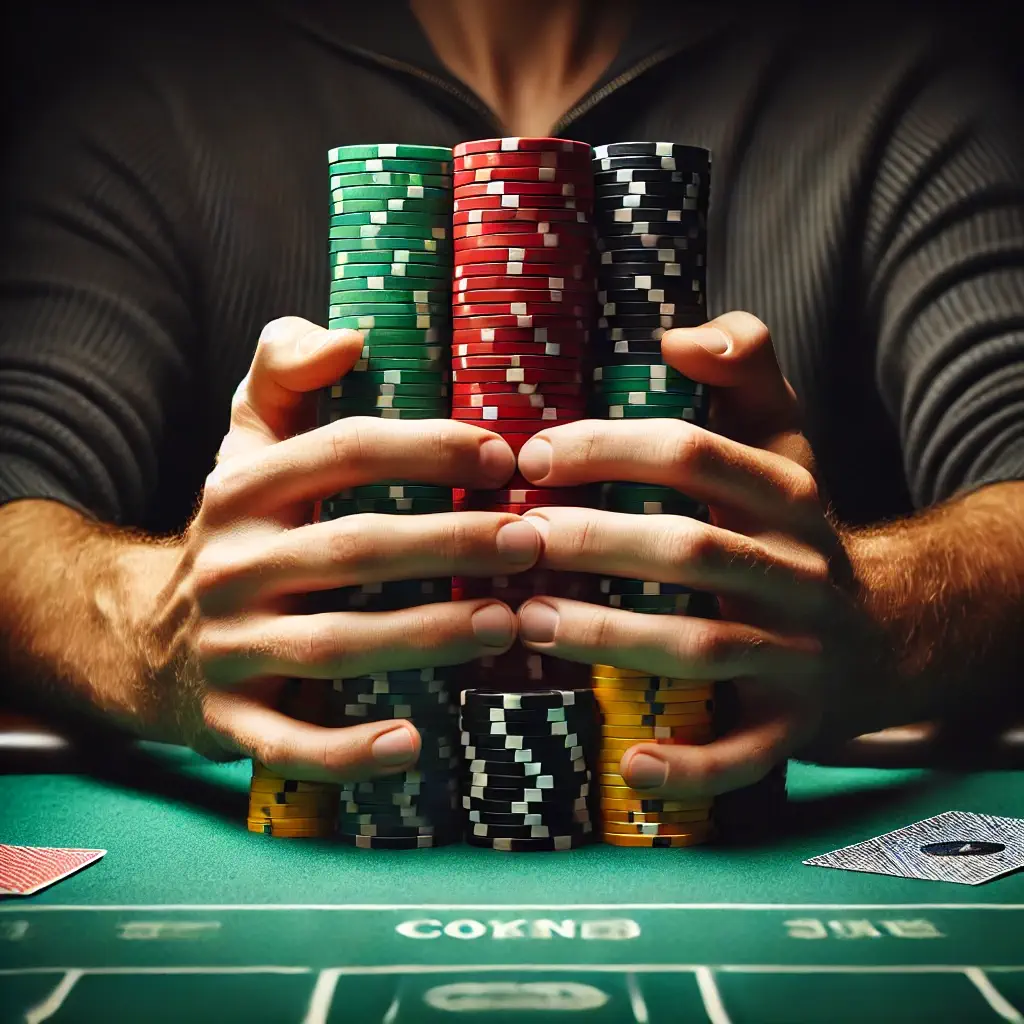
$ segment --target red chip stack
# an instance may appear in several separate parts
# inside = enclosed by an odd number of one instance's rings
[[[452,418],[468,420],[503,436],[516,454],[537,431],[586,417],[585,361],[596,305],[591,222],[594,188],[590,146],[562,139],[505,138],[471,141],[455,147],[453,255]],[[518,646],[503,656],[472,663],[466,685],[493,689],[553,686],[563,689],[588,685],[589,668],[540,656]],[[591,577],[538,570],[509,577],[455,579],[452,598],[499,597],[515,608],[535,593],[589,600],[593,595]],[[455,508],[521,513],[544,506],[590,504],[585,489],[543,489],[517,474],[503,489],[492,491],[455,491]]]

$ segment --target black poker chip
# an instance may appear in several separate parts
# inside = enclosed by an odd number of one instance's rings
[[[545,839],[512,839],[500,838],[490,839],[467,835],[464,841],[469,845],[487,848],[505,852],[554,852],[575,849],[594,843],[594,838],[591,833],[584,836],[568,836]]]
[[[571,776],[587,770],[587,762],[585,758],[559,761],[553,759],[543,762],[519,762],[476,759],[465,763],[465,769],[468,774],[482,774],[521,779],[550,775],[561,776]]]
[[[677,143],[654,141],[624,141],[594,146],[594,160],[601,160],[606,158],[639,156],[648,157],[671,157],[677,160],[689,161],[695,163],[702,162],[710,165],[711,153],[705,148]]]
[[[676,263],[682,265],[690,264],[696,266],[695,258],[702,258],[702,249],[694,248],[694,256],[689,256],[687,251],[674,246],[667,246],[661,249],[641,246],[619,247],[602,252],[599,259],[598,276],[603,276],[607,268],[623,263],[646,264]]]
[[[703,231],[695,227],[690,231],[682,231],[674,235],[634,233],[607,235],[602,236],[597,240],[596,249],[601,255],[599,259],[599,270],[602,257],[609,253],[646,253],[671,252],[679,262],[697,256],[702,257],[708,245]]]
[[[699,186],[689,182],[663,180],[615,181],[597,181],[595,189],[595,204],[607,205],[611,201],[626,196],[647,196],[654,197],[664,205],[675,205],[674,200],[697,199],[700,190]]]
[[[572,706],[568,707],[524,709],[509,709],[490,707],[474,707],[465,704],[461,709],[460,716],[467,731],[472,731],[472,726],[483,725],[485,729],[489,724],[504,723],[516,723],[533,724],[541,726],[558,723],[584,723],[592,719],[594,709],[593,705],[585,707]]]
[[[691,303],[683,304],[671,301],[621,301],[614,299],[603,301],[599,308],[601,316],[612,322],[619,316],[666,316],[670,318],[677,316],[691,318],[701,314],[693,308]],[[673,326],[687,326],[684,324],[673,324]]]
[[[668,198],[663,202],[657,201],[667,197],[647,196],[633,196],[631,197],[616,197],[605,200],[595,208],[594,219],[600,233],[604,225],[618,223],[647,223],[657,219],[670,222],[685,222],[687,215],[701,213],[697,200],[683,197]],[[631,200],[642,200],[637,203]]]
[[[567,828],[561,825],[495,825],[480,823],[468,823],[467,834],[479,838],[531,839],[550,838],[561,835],[571,837],[583,837],[593,833],[593,826],[589,821],[574,828]]]
[[[635,169],[649,171],[656,173],[676,173],[680,172],[699,175],[703,179],[709,178],[710,166],[706,160],[680,157],[645,155],[605,157],[595,159],[591,164],[594,175],[608,174],[623,170]]]
[[[569,763],[585,756],[583,745],[569,747],[561,746],[554,749],[547,747],[497,747],[493,745],[484,746],[474,744],[464,748],[463,753],[467,761],[482,760],[489,762],[514,764],[519,763]]]
[[[560,690],[549,689],[518,693],[488,691],[480,689],[466,689],[461,692],[461,704],[466,707],[475,707],[498,708],[506,710],[525,710],[559,708],[582,705],[593,706],[594,700],[592,691],[588,689]]]
[[[612,219],[602,224],[600,234],[605,244],[609,244],[609,240],[619,237],[640,236],[644,235],[662,237],[666,236],[691,237],[698,237],[703,234],[706,228],[706,221],[703,211],[686,211],[685,215],[673,220],[666,219],[666,210],[660,210],[653,217],[616,221]]]
[[[454,691],[446,688],[434,690],[424,690],[420,692],[395,693],[363,692],[331,691],[336,703],[342,700],[347,704],[385,705],[446,706],[454,703]]]
[[[536,723],[532,722],[512,722],[468,723],[463,720],[463,728],[467,738],[464,745],[479,745],[482,739],[488,739],[496,737],[518,737],[525,742],[535,740],[542,741],[554,738],[578,737],[568,745],[575,745],[580,734],[580,727],[573,723],[561,722]],[[590,729],[590,723],[586,723],[586,728]]]
[[[621,279],[632,279],[638,277],[648,278],[671,279],[677,282],[683,278],[683,265],[678,263],[656,263],[652,265],[645,263],[628,263],[623,261],[615,264],[601,266],[598,275],[599,283]]]
[[[645,329],[650,330],[657,328],[667,329],[676,326],[672,316],[655,316],[649,315],[644,316],[624,315],[614,317],[614,324],[608,318],[598,317],[598,330],[617,328],[635,330]]]
[[[675,169],[648,166],[624,167],[616,165],[607,167],[597,165],[594,169],[595,188],[600,192],[609,184],[623,182],[647,182],[680,185],[704,185],[708,176],[691,169]]]
[[[459,841],[458,831],[453,829],[449,832],[437,835],[406,837],[390,837],[339,835],[339,839],[344,843],[363,849],[409,850],[437,847],[450,844]]]
[[[541,824],[567,832],[582,824],[593,822],[593,817],[589,809],[569,810],[558,807],[545,806],[541,808],[517,813],[506,813],[475,810],[468,810],[466,814],[469,822],[501,826],[523,827],[528,825]]]
[[[469,812],[512,814],[525,814],[558,815],[569,816],[577,813],[588,812],[596,805],[596,798],[588,797],[579,797],[571,800],[564,798],[558,801],[536,802],[517,800],[494,800],[475,798],[468,795],[462,798],[462,808]]]
[[[589,769],[582,772],[549,774],[525,777],[497,775],[492,773],[466,773],[463,778],[463,784],[466,789],[475,788],[497,788],[521,790],[533,789],[575,792],[593,780]]]
[[[558,791],[554,789],[539,789],[522,786],[517,787],[475,786],[468,787],[463,799],[493,801],[524,802],[531,804],[536,803],[549,803],[562,804],[567,800],[590,797],[591,783],[583,782],[571,788]]]

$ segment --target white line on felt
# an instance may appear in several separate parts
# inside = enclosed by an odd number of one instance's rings
[[[324,1024],[327,1019],[339,976],[339,972],[335,969],[320,970],[310,998],[303,1024]]]
[[[423,904],[404,904],[163,904],[57,905],[42,904],[31,906],[12,904],[0,905],[0,913],[81,912],[107,912],[156,911],[179,912],[224,911],[303,911],[355,912],[420,910],[439,911],[482,910],[487,911],[560,910],[679,910],[772,911],[917,910],[1024,911],[1024,904],[946,903],[847,903],[760,904],[726,903],[599,903],[577,904]]]
[[[996,1014],[1012,1024],[1022,1024],[1024,1020],[1024,1015],[1011,1004],[1006,999],[996,988],[984,972],[980,968],[972,967],[965,971],[966,976],[975,986],[981,995]]]
[[[400,1006],[400,995],[397,991],[394,997],[387,1009],[382,1020],[382,1024],[393,1024],[397,1017]]]
[[[38,1024],[49,1019],[60,1009],[71,990],[84,972],[78,969],[71,969],[66,972],[61,980],[43,1001],[28,1010],[25,1015],[25,1024]]]
[[[649,1024],[649,1014],[643,994],[635,974],[631,972],[626,976],[626,984],[632,1010],[636,1024]]]
[[[416,964],[346,966],[324,969],[338,972],[339,976],[383,976],[395,974],[425,975],[436,974],[467,974],[493,972],[626,974],[630,973],[659,974],[695,973],[708,967],[701,964],[583,964],[573,963],[551,964],[516,963],[508,964]],[[1024,972],[1024,964],[1016,965],[866,965],[714,964],[714,970],[719,973],[810,974],[965,974],[972,969],[991,974]],[[300,975],[314,973],[314,967],[267,966],[179,966],[73,968],[64,966],[0,968],[0,977],[61,973],[76,970],[85,975],[109,976],[162,975],[236,975],[259,974]]]
[[[701,967],[696,970],[695,975],[702,1002],[710,1024],[731,1024],[712,971],[709,967]]]

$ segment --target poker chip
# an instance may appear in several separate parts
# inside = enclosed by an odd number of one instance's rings
[[[452,229],[449,223],[429,223],[425,225],[407,224],[400,222],[375,223],[364,217],[354,223],[331,224],[328,233],[328,251],[332,252],[351,248],[353,242],[372,239],[400,241],[402,246],[407,249],[420,248],[431,251],[439,251],[450,244]]]
[[[589,146],[570,150],[556,148],[506,149],[480,150],[472,153],[466,152],[456,152],[454,162],[455,172],[488,167],[519,168],[557,168],[564,173],[582,172],[589,173],[592,156]]]
[[[519,217],[480,219],[453,224],[451,234],[454,239],[478,239],[477,245],[528,245],[521,239],[523,235],[546,236],[555,234],[578,246],[586,244],[588,249],[593,242],[593,233],[591,225],[585,216],[574,218],[563,218],[551,221],[526,217]],[[508,237],[513,240],[507,243],[499,242],[495,239]]]
[[[569,154],[577,157],[581,161],[589,162],[592,158],[590,147],[584,143],[556,138],[534,138],[504,137],[463,142],[454,147],[453,156],[457,162],[470,155],[489,153],[534,153]]]
[[[569,254],[562,250],[553,251],[549,246],[530,247],[526,243],[506,245],[493,244],[488,246],[473,244],[464,244],[463,240],[458,240],[455,246],[454,265],[458,267],[475,263],[498,264],[521,262],[530,264],[539,263],[551,263],[554,257],[561,256],[575,258],[580,266],[585,266],[589,251],[577,246]]]
[[[543,208],[503,206],[496,209],[470,209],[456,210],[453,215],[451,227],[456,228],[466,224],[500,223],[520,221],[542,222],[551,225],[570,223],[589,226],[590,219],[584,210],[567,207],[543,207]],[[430,224],[432,226],[450,226]]]
[[[382,144],[366,145],[360,144],[335,147],[328,151],[328,165],[343,161],[362,161],[376,159],[394,159],[424,161],[433,161],[450,164],[453,158],[453,151],[445,147],[398,144]]]
[[[452,371],[452,379],[455,384],[516,383],[525,383],[550,385],[559,384],[581,384],[582,373],[574,371],[554,371],[520,367],[508,368],[494,367],[493,368],[466,370],[458,369]]]
[[[465,199],[496,196],[515,196],[518,201],[516,205],[532,205],[525,201],[529,198],[546,199],[550,197],[571,199],[585,196],[589,198],[593,191],[592,181],[583,178],[579,183],[555,179],[550,181],[492,180],[478,182],[465,182],[456,185],[454,192],[456,204]]]

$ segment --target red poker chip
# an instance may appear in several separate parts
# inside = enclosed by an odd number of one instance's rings
[[[592,280],[588,278],[577,279],[573,277],[551,276],[525,275],[501,276],[473,275],[462,277],[454,282],[454,297],[457,298],[464,293],[485,290],[546,291],[570,292],[584,297],[593,304],[596,298]]]
[[[559,252],[578,252],[590,257],[590,239],[588,235],[551,232],[524,231],[519,233],[483,233],[455,239],[454,251],[457,258],[466,252],[488,248],[519,247],[537,249],[550,249]]]
[[[474,184],[496,182],[533,183],[570,183],[594,191],[595,179],[589,167],[561,167],[535,163],[523,165],[491,165],[472,168],[461,167],[456,163],[453,183],[456,189]]]
[[[580,382],[492,381],[464,381],[451,385],[452,397],[475,395],[500,396],[508,394],[531,395],[542,395],[549,398],[575,397],[584,395],[584,385]]]
[[[584,343],[575,344],[552,342],[541,343],[519,342],[493,342],[475,341],[464,343],[452,343],[452,354],[456,356],[467,356],[492,354],[542,356],[559,356],[580,359],[589,350]]]
[[[491,236],[536,234],[538,235],[557,234],[561,237],[591,243],[593,239],[593,229],[589,223],[563,219],[558,221],[519,219],[496,220],[491,218],[483,222],[465,223],[452,227],[452,237],[458,245],[470,239]]]
[[[509,419],[520,419],[534,421],[538,423],[572,421],[584,418],[584,411],[562,407],[547,407],[537,408],[533,407],[490,405],[481,407],[471,406],[453,406],[451,414],[453,419],[478,421],[482,425],[499,424]]]
[[[476,196],[453,200],[453,209],[456,215],[461,212],[527,208],[541,212],[551,209],[570,211],[587,211],[590,206],[589,199],[557,196],[534,195],[524,196],[510,194],[504,195]]]
[[[453,160],[453,167],[456,172],[485,167],[517,168],[546,167],[585,172],[592,172],[592,154],[583,151],[539,150],[491,150],[471,153],[456,154]]]
[[[456,176],[454,192],[455,200],[485,196],[502,195],[509,195],[592,199],[594,190],[592,182],[582,181],[578,183],[561,180],[548,181],[494,180],[460,182]]]
[[[570,372],[518,367],[514,368],[491,367],[493,368],[466,370],[459,369],[451,371],[455,383],[492,383],[581,384],[581,375],[578,371]]]
[[[517,152],[568,153],[576,155],[581,159],[586,158],[588,165],[593,156],[590,145],[581,142],[553,137],[503,137],[468,141],[456,145],[453,150],[453,154],[456,159],[472,154]]]
[[[525,367],[569,371],[578,371],[582,369],[579,359],[561,356],[505,354],[497,353],[483,353],[465,356],[451,357],[451,365],[453,369],[471,369],[487,367]]]
[[[534,485],[522,488],[512,488],[504,487],[494,490],[486,490],[453,488],[453,501],[460,502],[482,500],[503,503],[524,503],[545,500],[550,504],[570,503],[579,504],[586,493],[586,488],[541,488]],[[516,574],[516,578],[531,577],[536,575],[551,576],[576,576],[582,579],[592,580],[591,574],[582,573],[564,573],[543,569],[535,569],[526,574]]]
[[[594,281],[592,274],[585,264],[574,263],[508,261],[504,262],[469,262],[455,267],[455,279],[475,276],[513,278],[519,276],[557,278]]]
[[[572,415],[582,415],[586,410],[586,403],[582,396],[554,396],[506,394],[504,395],[475,395],[457,396],[451,403],[452,409],[495,409],[508,410],[508,414],[521,418],[532,414],[527,410],[537,410],[556,409]]]
[[[560,303],[565,299],[580,303],[587,301],[588,297],[579,291],[567,292],[557,289],[542,289],[525,290],[506,288],[504,289],[483,289],[461,290],[454,293],[454,299],[460,303],[499,303],[508,304],[522,302]],[[595,308],[593,301],[589,301],[587,309],[591,310]],[[469,281],[479,280],[470,278]]]
[[[452,224],[456,226],[470,224],[498,223],[506,221],[526,221],[556,223],[567,222],[590,226],[589,215],[583,210],[567,208],[506,207],[495,209],[464,209],[453,213]]]
[[[589,338],[589,331],[577,328],[560,329],[538,328],[512,328],[485,328],[481,329],[465,328],[452,332],[452,343],[495,342],[509,341],[514,342],[544,343],[550,341],[574,344],[586,344]]]
[[[473,316],[457,317],[453,318],[453,328],[457,330],[510,327],[531,328],[571,328],[582,329],[587,326],[586,321],[569,317],[550,315],[512,315]]]
[[[514,262],[534,264],[539,263],[565,262],[571,265],[586,265],[588,261],[586,252],[581,259],[578,249],[575,255],[563,252],[556,248],[546,247],[508,246],[488,246],[471,247],[456,247],[454,254],[454,263],[456,267],[468,264],[485,263],[500,264]]]
[[[457,303],[452,306],[453,317],[525,316],[552,316],[582,318],[588,316],[591,310],[587,306],[565,302],[522,301],[509,303]]]

